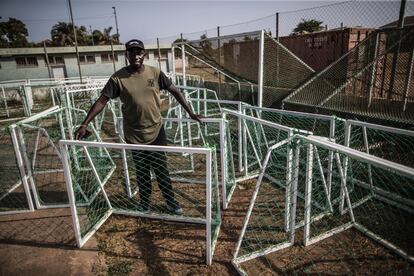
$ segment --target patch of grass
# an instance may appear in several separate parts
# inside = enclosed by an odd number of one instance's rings
[[[119,262],[115,262],[108,265],[107,274],[109,276],[119,276],[130,275],[131,271],[132,273],[132,268],[131,266],[132,262],[128,261],[117,261]]]

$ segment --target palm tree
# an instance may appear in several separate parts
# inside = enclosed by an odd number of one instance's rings
[[[75,42],[73,31],[73,25],[70,23],[63,22],[59,22],[53,26],[51,32],[51,36],[53,44],[57,46],[74,46]],[[78,45],[88,45],[88,37],[87,30],[85,26],[75,26],[75,29],[77,36]]]
[[[292,31],[295,33],[308,32],[313,32],[322,30],[323,28],[322,23],[324,22],[313,19],[309,20],[302,19],[302,21],[301,22],[297,24],[296,28]]]
[[[110,34],[112,30],[112,27],[107,27],[109,28],[104,28],[103,32],[99,30],[94,30],[92,33],[92,35],[95,45],[107,45],[111,43],[111,39],[113,43],[117,44],[119,43],[116,34],[112,35]]]
[[[59,46],[64,46],[73,45],[74,43],[73,31],[72,24],[64,22],[59,22],[53,26],[51,32],[51,38],[54,45]]]
[[[92,33],[92,38],[94,42],[95,45],[100,45],[105,44],[104,42],[103,33],[99,30],[94,30]]]
[[[104,28],[103,35],[103,39],[104,37],[105,44],[110,44],[111,39],[112,41],[112,36],[110,34],[112,30],[112,27],[111,26],[107,28]]]

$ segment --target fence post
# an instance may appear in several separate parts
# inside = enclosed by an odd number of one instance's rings
[[[393,52],[393,56],[391,72],[390,83],[388,95],[388,99],[392,99],[392,94],[394,94],[394,89],[396,72],[398,60],[398,56],[400,52],[402,32],[403,27],[404,23],[405,8],[406,4],[406,0],[401,0],[401,1],[398,24],[397,26],[399,34],[398,37],[398,44],[395,48]]]
[[[186,60],[185,53],[185,45],[184,47],[182,32],[181,34],[181,42],[182,58],[182,68],[183,82],[183,86],[185,86],[187,85],[186,80],[186,62],[185,58]]]
[[[218,46],[218,65],[221,66],[221,51],[220,34],[220,28],[221,27],[217,26],[217,30]],[[221,74],[222,73],[218,72],[218,76],[219,80],[218,85],[218,93],[220,96],[221,92]]]
[[[177,84],[176,79],[176,75],[175,58],[175,45],[173,44],[171,48],[171,50],[172,56],[171,54],[172,62],[172,80],[174,84]]]
[[[49,78],[52,78],[52,75],[50,65],[49,59],[46,47],[46,45],[45,41],[43,41],[43,45],[45,57],[45,59],[48,71]]]
[[[371,106],[373,94],[374,85],[375,81],[376,69],[377,62],[375,61],[377,57],[379,45],[379,38],[380,34],[378,33],[377,32],[376,36],[374,48],[374,56],[373,58],[374,62],[372,66],[371,76],[369,85],[369,93],[368,106],[368,110]]]
[[[277,41],[279,41],[279,12],[277,12],[276,15],[276,25],[275,36]]]
[[[157,36],[157,42],[158,56],[158,60],[159,68],[161,71],[161,52],[159,43],[159,39]]]
[[[113,42],[111,37],[110,42],[111,49],[112,61],[113,65],[114,73],[116,72],[115,57],[113,46]]]
[[[258,106],[261,107],[262,107],[263,95],[263,72],[264,52],[264,30],[261,30],[259,44],[259,57],[258,76]]]

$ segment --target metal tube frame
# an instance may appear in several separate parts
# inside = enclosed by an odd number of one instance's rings
[[[201,223],[206,225],[206,261],[207,265],[211,265],[215,243],[212,239],[211,225],[212,225],[211,211],[212,199],[212,183],[213,179],[217,179],[217,175],[212,176],[212,150],[208,148],[179,147],[163,146],[143,145],[95,142],[68,140],[61,140],[59,143],[63,158],[65,179],[67,186],[71,210],[74,229],[78,247],[82,247],[85,243],[110,216],[112,214],[120,214],[137,216],[142,217],[149,217],[157,219],[171,220],[176,221],[194,223]],[[167,215],[149,214],[144,214],[140,212],[127,211],[123,210],[116,210],[110,203],[109,197],[106,194],[104,185],[99,181],[99,176],[94,168],[93,163],[88,152],[88,147],[102,148],[107,149],[151,151],[176,152],[184,152],[201,154],[206,156],[206,218],[190,218]],[[77,211],[68,156],[68,147],[77,146],[82,147],[98,181],[101,190],[108,204],[109,209],[96,225],[83,237],[81,236],[79,220],[77,216]],[[219,202],[218,193],[217,191],[217,202]]]

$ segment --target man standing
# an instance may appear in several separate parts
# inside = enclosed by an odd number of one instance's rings
[[[75,139],[82,139],[87,132],[87,125],[102,111],[109,99],[120,97],[122,104],[123,124],[126,143],[166,146],[167,141],[160,110],[160,90],[168,90],[185,109],[191,118],[200,122],[199,116],[193,113],[191,108],[182,95],[162,71],[154,67],[142,64],[146,54],[143,42],[135,38],[126,43],[126,55],[130,65],[123,68],[113,74],[103,89],[100,96],[90,109],[84,121],[75,134]],[[167,165],[165,152],[153,151],[133,151],[132,154],[135,165],[140,197],[139,211],[149,211],[149,199],[152,191],[151,178],[151,167],[154,171],[159,186],[167,205],[167,209],[177,215],[182,215],[182,210],[175,198]]]

